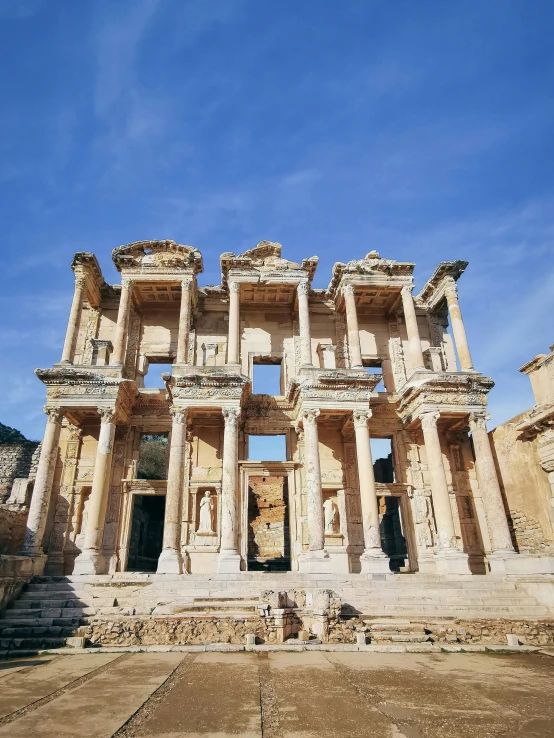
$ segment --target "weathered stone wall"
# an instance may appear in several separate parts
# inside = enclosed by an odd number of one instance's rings
[[[522,554],[533,554],[554,555],[554,529],[552,523],[554,511],[550,503],[551,497],[551,488],[547,475],[540,466],[537,450],[537,440],[523,440],[516,428],[524,419],[528,413],[524,413],[497,427],[489,434],[500,484],[503,491],[515,546]]]
[[[506,634],[516,634],[523,644],[541,646],[554,644],[554,620],[533,621],[490,619],[455,619],[441,621],[417,620],[423,630],[429,637],[429,641],[439,645],[444,644],[507,645]],[[330,643],[356,643],[356,632],[369,631],[367,623],[362,620],[339,620],[332,623],[328,639]],[[412,619],[412,624],[417,624]]]
[[[30,477],[35,470],[38,462],[38,453],[39,443],[31,441],[24,441],[19,443],[9,444],[0,444],[0,502],[4,502],[8,499],[14,479],[18,477]]]
[[[20,510],[14,510],[6,507],[0,506],[0,555],[11,554],[16,554],[21,548],[25,534],[28,509]]]

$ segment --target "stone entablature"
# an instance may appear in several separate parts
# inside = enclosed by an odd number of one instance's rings
[[[203,267],[199,250],[170,241],[141,241],[114,249],[113,260],[122,277],[121,286],[107,286],[92,254],[77,254],[74,262],[77,278],[62,361],[52,369],[36,370],[47,389],[47,429],[42,448],[23,553],[36,556],[45,551],[50,574],[126,571],[133,539],[133,505],[136,498],[164,498],[163,544],[157,570],[162,573],[236,573],[248,567],[248,507],[252,492],[247,479],[262,474],[253,487],[263,490],[263,470],[268,467],[286,513],[273,537],[255,536],[269,549],[286,531],[291,569],[309,573],[387,573],[390,561],[383,551],[381,526],[386,509],[398,509],[407,550],[406,569],[470,575],[471,571],[509,571],[515,558],[486,430],[486,397],[494,383],[473,369],[455,285],[467,262],[442,262],[417,298],[413,299],[413,263],[383,259],[373,250],[362,259],[335,264],[328,289],[312,289],[318,257],[292,261],[282,258],[282,245],[266,241],[238,256],[228,252],[221,256],[221,285],[198,287],[197,278]],[[159,434],[167,439],[167,479],[149,481],[136,478],[142,437]],[[287,462],[249,460],[249,435],[285,435]],[[370,438],[391,439],[393,481],[384,486],[375,480]],[[274,395],[252,394],[253,367],[260,363],[281,364],[281,389]],[[160,390],[144,390],[144,377],[158,362],[173,365]],[[455,341],[447,332],[450,315]],[[453,344],[461,360],[457,367]]]

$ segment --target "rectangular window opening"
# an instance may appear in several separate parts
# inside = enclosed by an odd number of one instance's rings
[[[370,440],[370,445],[373,463],[375,477],[375,481],[379,483],[392,483],[395,481],[394,474],[394,465],[392,451],[392,440],[389,438],[372,438]]]
[[[149,480],[163,480],[167,479],[168,439],[168,434],[142,434],[140,439],[139,456],[137,468],[137,478]]]
[[[253,364],[253,394],[265,394],[279,397],[282,393],[281,367],[281,360],[268,360],[267,361],[255,360]]]
[[[366,370],[369,374],[382,374],[382,361],[373,359],[363,359],[363,365]],[[382,378],[381,380],[376,386],[374,390],[376,392],[385,392],[386,390],[384,383]]]
[[[162,373],[167,373],[171,374],[172,370],[172,364],[168,363],[155,363],[149,362],[148,371],[144,376],[144,388],[149,389],[164,389],[165,385],[161,377]]]
[[[248,435],[248,460],[255,461],[287,461],[286,444],[286,435]]]

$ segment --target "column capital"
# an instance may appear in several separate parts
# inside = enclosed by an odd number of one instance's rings
[[[440,417],[440,412],[436,409],[424,412],[420,415],[421,425],[424,430],[429,430],[437,428],[437,422]]]
[[[403,285],[401,289],[401,293],[403,297],[412,297],[413,290],[414,288],[414,284],[405,284],[407,285]]]
[[[97,411],[100,416],[102,424],[106,424],[113,423],[115,416],[116,412],[115,408],[107,407],[98,407]]]
[[[235,281],[231,281],[233,282],[229,282],[229,291],[235,293],[239,293],[240,291],[240,283],[239,283]]]
[[[222,411],[223,417],[225,422],[225,426],[231,426],[236,425],[240,416],[241,412],[240,408],[236,408],[223,408]]]
[[[70,423],[68,426],[68,436],[70,441],[78,441],[81,439],[83,431],[81,427],[75,425]]]
[[[484,410],[481,411],[476,411],[469,414],[469,426],[472,431],[480,429],[481,430],[487,430],[487,422],[490,418],[490,415]]]
[[[64,417],[64,412],[61,408],[46,406],[43,407],[43,411],[48,417],[47,423],[60,424]]]
[[[133,283],[133,279],[129,277],[123,277],[122,280],[121,284],[122,288],[129,289],[132,287]]]
[[[371,409],[365,410],[353,410],[353,420],[355,428],[360,428],[367,427],[369,421],[373,414]]]
[[[347,284],[343,286],[342,291],[344,296],[354,296],[355,292],[355,290],[354,285],[351,284]]]
[[[444,293],[447,299],[452,299],[456,301],[458,300],[458,291],[456,282],[453,277],[450,276],[445,278],[444,282],[445,286],[444,289]]]
[[[316,408],[310,408],[308,409],[303,409],[300,414],[300,418],[305,425],[306,423],[310,424],[317,424],[317,419],[320,414],[320,410]]]
[[[309,291],[309,288],[307,280],[303,280],[298,283],[297,290],[298,294],[307,295],[308,295]]]
[[[192,283],[192,279],[188,278],[186,278],[181,281],[181,286],[183,290],[187,291],[191,289]]]
[[[186,423],[187,415],[187,409],[179,408],[172,406],[169,408],[169,412],[172,417],[173,424],[177,424],[182,425]]]
[[[75,277],[75,284],[76,288],[83,289],[86,285],[86,276],[82,274],[76,272]]]

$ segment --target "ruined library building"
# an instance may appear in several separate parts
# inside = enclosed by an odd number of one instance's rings
[[[65,577],[71,582],[146,581],[163,593],[164,583],[181,581],[193,598],[195,582],[252,582],[244,596],[258,596],[264,588],[328,586],[344,601],[346,584],[367,599],[376,585],[408,595],[416,582],[432,596],[439,582],[460,582],[451,604],[462,613],[485,613],[488,596],[493,617],[511,617],[502,606],[503,586],[516,593],[510,601],[521,617],[550,616],[554,599],[543,587],[553,587],[554,355],[541,355],[522,368],[531,378],[538,404],[531,411],[489,434],[486,397],[495,384],[473,364],[456,285],[468,264],[463,261],[441,262],[418,294],[414,294],[414,263],[393,261],[372,250],[361,259],[335,263],[325,290],[312,287],[319,258],[286,259],[279,243],[264,241],[239,256],[227,251],[220,256],[221,280],[219,286],[198,286],[204,262],[198,249],[166,240],[137,242],[115,248],[112,255],[121,283],[107,284],[93,253],[76,252],[72,265],[76,283],[60,362],[35,371],[46,389],[46,429],[31,481],[23,478],[18,500],[15,479],[11,501],[29,509],[17,561],[30,561],[27,577]],[[437,587],[436,608],[449,600]],[[421,595],[411,614],[425,613]],[[356,612],[384,612],[365,603]]]

